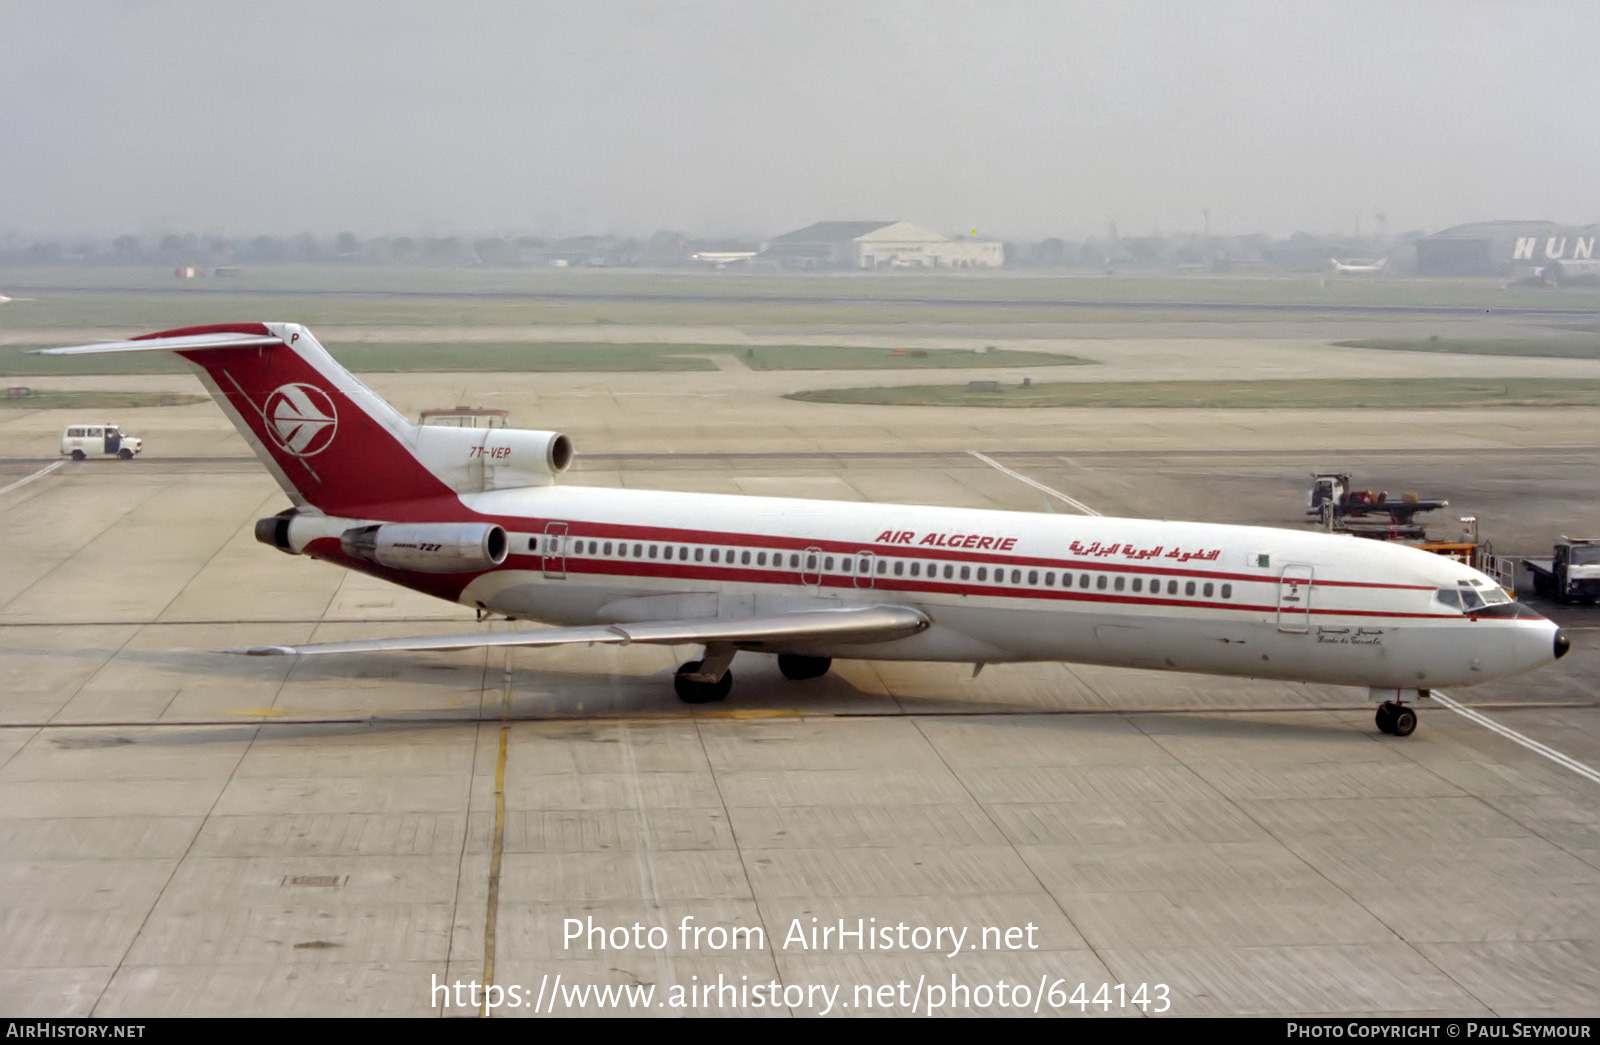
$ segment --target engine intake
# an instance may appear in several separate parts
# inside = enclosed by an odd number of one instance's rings
[[[508,552],[507,533],[499,525],[483,523],[385,523],[347,529],[340,536],[341,550],[347,555],[389,567],[428,573],[460,573],[491,568],[504,562]]]

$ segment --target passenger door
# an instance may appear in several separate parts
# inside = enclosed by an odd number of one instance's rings
[[[1311,565],[1302,564],[1287,564],[1281,574],[1278,592],[1277,617],[1277,627],[1280,632],[1293,633],[1305,633],[1309,632],[1314,569]]]
[[[872,589],[875,585],[876,554],[871,551],[863,550],[855,554],[855,568],[853,572],[853,579],[854,587],[861,589]]]
[[[568,524],[564,522],[549,522],[546,527],[543,542],[543,572],[546,579],[566,579],[565,563],[565,547],[568,531]]]

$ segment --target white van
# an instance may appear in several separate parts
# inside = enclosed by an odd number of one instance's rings
[[[61,454],[70,456],[75,460],[83,460],[90,456],[116,456],[128,461],[142,450],[142,439],[130,436],[118,426],[113,424],[80,424],[66,426],[61,441]]]

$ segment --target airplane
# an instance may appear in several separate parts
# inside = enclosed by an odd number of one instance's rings
[[[755,251],[703,251],[690,254],[690,261],[713,265],[718,270],[726,268],[730,265],[747,263],[759,253]]]
[[[1454,560],[1404,546],[1315,532],[1191,522],[587,487],[557,482],[573,461],[573,443],[561,432],[414,425],[333,359],[305,327],[291,323],[239,323],[174,329],[121,341],[35,351],[47,355],[165,351],[187,360],[293,504],[255,525],[255,539],[289,554],[327,561],[496,616],[551,624],[542,629],[264,646],[228,651],[256,655],[332,655],[362,652],[601,644],[699,645],[704,653],[676,668],[674,690],[688,704],[722,700],[732,689],[731,662],[740,651],[776,654],[780,673],[792,681],[820,677],[836,658],[972,663],[1064,661],[1368,687],[1382,732],[1405,737],[1417,727],[1412,705],[1432,689],[1506,677],[1552,663],[1569,650],[1558,626],[1511,599],[1491,578]]]
[[[1336,258],[1329,258],[1336,272],[1343,274],[1366,274],[1382,272],[1387,266],[1387,258],[1379,259],[1375,261],[1357,260],[1343,262]]]

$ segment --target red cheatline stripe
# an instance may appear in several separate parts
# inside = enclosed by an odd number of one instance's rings
[[[1278,583],[1278,576],[1217,572],[1091,560],[1015,556],[979,551],[949,551],[942,549],[899,546],[876,546],[830,540],[615,524],[567,522],[572,529],[563,535],[571,539],[624,539],[631,543],[681,543],[798,551],[815,548],[826,554],[857,556],[868,553],[887,559],[927,559],[985,565],[1164,576],[1251,583]],[[1314,579],[1314,586],[1416,591],[1433,591],[1432,585],[1420,585]],[[530,524],[536,527],[544,521],[511,517],[483,517],[519,532],[544,538],[543,529],[527,530]]]
[[[1004,585],[874,576],[873,587],[856,587],[853,575],[823,574],[820,587],[872,592],[918,593],[1083,602],[1137,606],[1175,606],[1259,613],[1277,613],[1277,605],[1218,602],[1201,596],[1185,598],[1151,597],[1095,590],[1016,587]],[[574,556],[564,559],[565,574],[623,577],[647,577],[792,586],[802,586],[800,575],[790,568],[760,569],[660,560],[598,560]],[[1312,607],[1307,613],[1320,616],[1460,620],[1462,615]],[[538,555],[512,555],[501,568],[542,572],[545,558]]]

